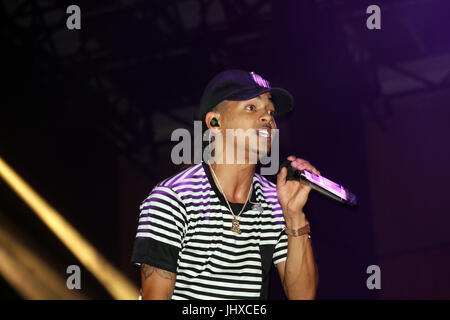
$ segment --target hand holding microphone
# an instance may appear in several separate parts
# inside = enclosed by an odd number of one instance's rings
[[[280,166],[281,170],[285,167],[287,171],[286,180],[298,180],[308,185],[313,189],[332,199],[351,206],[357,206],[357,197],[346,188],[324,177],[313,167],[306,160],[299,159],[294,156],[290,156],[287,161],[283,162]]]
[[[308,225],[303,210],[303,208],[307,201],[309,193],[312,188],[307,184],[303,183],[300,181],[289,181],[294,179],[287,179],[289,170],[309,170],[318,174],[321,173],[307,161],[293,156],[288,157],[289,167],[282,167],[277,177],[277,190],[278,198],[284,214],[286,225],[286,229],[291,230],[297,230]]]

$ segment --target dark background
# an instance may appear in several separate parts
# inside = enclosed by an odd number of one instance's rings
[[[296,109],[291,117],[279,120],[282,157],[293,154],[308,160],[327,177],[346,186],[358,196],[359,206],[353,211],[312,192],[305,211],[312,227],[312,238],[320,275],[317,299],[450,299],[450,247],[448,198],[450,117],[450,2],[444,0],[396,1],[335,0],[271,1],[266,0],[92,1],[6,1],[0,0],[1,52],[0,157],[8,163],[66,218],[111,262],[138,286],[138,272],[129,262],[138,219],[139,205],[156,183],[181,169],[170,161],[170,133],[176,128],[193,129],[192,117],[206,83],[218,72],[232,68],[254,71],[270,81],[271,85],[287,88],[295,97]],[[80,263],[73,256],[4,182],[0,179],[0,212],[64,278],[66,266]],[[87,270],[83,269],[83,292],[88,298],[107,299],[112,298]],[[81,9],[81,30],[67,30],[66,7],[76,3]],[[368,30],[366,8],[373,3],[381,7],[381,30]],[[379,265],[381,270],[381,290],[369,290],[366,285],[368,265]],[[0,276],[0,298],[23,298],[9,281]],[[272,276],[271,299],[285,299],[275,271]]]

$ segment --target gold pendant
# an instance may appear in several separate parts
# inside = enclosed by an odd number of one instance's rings
[[[239,222],[236,217],[233,217],[231,231],[235,232],[239,234],[243,233],[242,232],[239,227]]]

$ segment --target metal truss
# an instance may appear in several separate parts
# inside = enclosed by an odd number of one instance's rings
[[[276,36],[276,12],[285,10],[286,4],[297,5],[297,1],[241,0],[153,0],[79,1],[82,18],[82,28],[78,31],[69,31],[66,27],[66,9],[72,2],[52,0],[1,0],[0,5],[0,20],[5,45],[17,50],[24,47],[42,83],[54,86],[65,93],[79,113],[88,115],[86,120],[121,152],[151,175],[153,164],[158,161],[159,150],[167,145],[167,139],[155,140],[159,132],[166,129],[158,119],[164,118],[178,127],[192,128],[191,119],[179,115],[179,110],[197,105],[204,80],[236,61],[250,62],[256,53],[275,49],[276,41],[269,43],[263,40]],[[305,12],[299,12],[298,19],[314,33],[313,28],[325,23],[334,30],[330,33],[335,39],[320,40],[330,42],[331,50],[341,54],[358,86],[357,90],[368,92],[365,105],[391,99],[382,92],[385,80],[379,77],[379,68],[390,68],[404,77],[414,78],[429,89],[448,85],[448,75],[439,85],[421,75],[419,71],[403,67],[404,62],[425,59],[448,52],[449,46],[433,46],[426,42],[427,33],[402,14],[417,5],[431,12],[433,7],[439,8],[439,0],[420,1],[406,0],[380,2],[383,12],[383,27],[393,33],[389,38],[400,39],[410,50],[395,50],[395,42],[387,44],[392,50],[380,46],[376,32],[370,33],[365,29],[366,9],[370,1],[309,0],[301,3]],[[93,104],[76,98],[78,90],[95,102],[95,110],[81,110]],[[311,14],[315,15],[316,25],[307,26]],[[238,57],[232,56],[236,48],[242,54]],[[404,54],[394,56],[397,51]]]
[[[381,1],[375,4],[380,5],[381,11],[382,30],[370,31],[365,28],[365,22],[368,16],[366,12],[367,6],[374,3],[367,1],[330,1],[316,0],[317,5],[324,10],[333,10],[336,16],[334,18],[341,30],[344,39],[343,44],[347,49],[348,56],[351,57],[355,70],[360,70],[361,77],[359,81],[364,84],[367,100],[362,103],[363,112],[370,118],[376,120],[381,126],[382,114],[389,115],[393,100],[413,95],[430,93],[437,91],[450,89],[450,42],[446,41],[445,30],[428,26],[430,19],[442,22],[448,21],[450,9],[449,4],[441,0],[415,0]]]
[[[95,102],[95,110],[81,110],[88,105],[75,98],[72,104],[79,112],[88,115],[86,120],[116,146],[118,150],[152,176],[152,166],[157,160],[159,147],[165,143],[154,141],[155,132],[162,130],[152,118],[156,113],[168,117],[180,127],[192,126],[191,120],[173,114],[174,109],[198,104],[199,81],[190,81],[195,77],[209,77],[204,73],[222,69],[231,50],[245,43],[249,50],[261,47],[261,37],[271,31],[271,2],[267,0],[239,0],[125,1],[78,1],[77,5],[81,8],[81,31],[69,31],[66,27],[66,9],[72,2],[55,0],[37,1],[12,1],[2,0],[0,4],[0,14],[5,44],[18,50],[25,48],[37,71],[41,82],[56,86],[55,90],[64,90],[68,100],[76,96],[76,89]],[[148,83],[148,91],[136,92],[136,84]],[[178,88],[177,93],[167,86],[168,79]]]

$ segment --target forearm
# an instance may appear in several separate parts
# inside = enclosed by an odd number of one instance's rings
[[[318,275],[313,253],[311,244],[307,234],[300,236],[288,236],[288,250],[285,268],[284,287],[289,300],[304,299],[314,299],[316,292],[318,280]],[[297,229],[304,226],[306,223],[306,219],[296,219],[296,221],[286,221],[286,225],[288,229]]]

